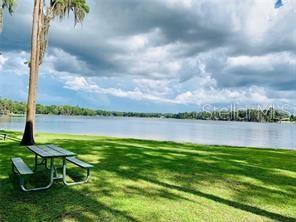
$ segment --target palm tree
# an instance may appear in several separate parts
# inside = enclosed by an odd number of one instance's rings
[[[75,25],[80,22],[82,22],[89,10],[86,0],[34,0],[33,20],[31,42],[31,58],[29,64],[30,71],[29,80],[29,86],[27,108],[25,129],[21,143],[23,145],[30,145],[34,144],[34,129],[35,123],[36,105],[37,89],[38,81],[39,67],[42,62],[47,45],[47,39],[50,23],[53,19],[57,17],[61,19],[68,15],[69,15],[71,11],[74,15],[74,23]],[[7,8],[10,13],[14,12],[13,11],[13,7],[16,0],[0,0],[2,4],[0,12],[0,27],[3,23],[3,9]],[[44,12],[44,6],[46,9]]]
[[[29,64],[30,71],[29,80],[29,86],[25,128],[23,136],[21,143],[23,145],[31,145],[35,143],[34,138],[34,132],[36,108],[37,88],[38,82],[39,66],[41,65],[45,52],[47,45],[47,39],[50,23],[53,19],[57,17],[61,19],[68,15],[69,15],[71,11],[74,15],[74,24],[76,24],[83,21],[86,15],[89,11],[89,8],[85,0],[34,0],[33,19],[32,31],[31,40],[31,58]],[[4,9],[8,9],[10,15],[13,11],[16,0],[0,0],[0,33],[2,30]],[[46,7],[46,11],[44,13],[44,7]]]

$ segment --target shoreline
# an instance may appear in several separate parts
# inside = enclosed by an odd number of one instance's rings
[[[215,119],[217,120],[209,119],[202,119],[182,118],[176,118],[156,117],[150,117],[130,116],[115,116],[95,115],[64,115],[46,114],[36,114],[36,116],[45,116],[72,117],[82,117],[87,118],[95,117],[114,118],[127,118],[146,119],[156,119],[160,120],[162,119],[175,120],[202,121],[209,121],[228,122],[247,123],[261,123],[266,124],[264,123],[277,124],[296,124],[296,121],[282,121],[272,122],[260,121],[262,122],[254,121],[248,121],[228,120],[223,120]],[[27,115],[23,114],[12,114],[8,115],[0,115],[0,118],[7,118],[20,117],[24,117]]]
[[[103,138],[118,139],[138,141],[149,142],[165,143],[169,143],[179,145],[203,146],[206,146],[210,148],[215,148],[224,147],[234,149],[254,149],[261,150],[286,151],[291,151],[296,152],[296,146],[295,148],[277,147],[279,148],[274,147],[274,148],[270,147],[250,146],[230,145],[224,144],[206,144],[190,142],[182,141],[165,140],[157,139],[150,139],[131,137],[109,136],[107,135],[89,134],[63,133],[39,132],[35,134],[36,138],[39,136],[45,135],[49,136],[66,137],[78,137],[97,138],[101,139]],[[10,138],[9,133],[17,133],[19,137],[20,136],[22,135],[22,131],[18,130],[0,130],[0,135],[3,134],[7,134],[7,139],[9,136]],[[16,139],[21,139],[19,138],[13,138]]]

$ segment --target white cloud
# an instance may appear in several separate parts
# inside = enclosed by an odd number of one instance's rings
[[[264,88],[261,88],[254,86],[248,89],[244,90],[240,90],[218,89],[213,88],[207,89],[198,89],[194,91],[188,91],[178,95],[176,98],[176,102],[182,104],[195,104],[199,105],[208,104],[218,104],[233,103],[256,104],[256,103],[261,104],[267,104],[271,101],[266,95]]]
[[[263,67],[268,70],[268,67],[270,67],[273,65],[281,64],[285,64],[296,65],[296,60],[295,55],[285,52],[281,52],[279,53],[275,53],[259,56],[243,56],[229,57],[227,60],[227,66],[251,66],[249,67],[259,66]]]
[[[70,77],[66,78],[65,84],[65,88],[71,89],[74,90],[88,90],[90,86],[84,77],[73,77],[69,78]]]
[[[131,51],[126,51],[119,52],[115,54],[111,57],[111,60],[122,66],[124,72],[128,73],[130,75],[142,76],[144,78],[150,77],[151,79],[168,78],[171,76],[175,76],[180,69],[182,64],[182,59],[175,58],[176,53],[180,51],[184,46],[178,43],[167,44],[159,46],[153,46],[153,43],[147,44],[144,42],[150,42],[150,40],[143,37],[133,36],[125,40],[121,40],[123,46],[128,45]],[[138,43],[130,44],[129,41],[136,41],[133,39],[137,39]]]
[[[108,42],[111,46],[119,48],[125,50],[132,51],[136,51],[141,49],[148,45],[150,40],[148,35],[146,34],[137,34],[139,35],[135,35],[126,37],[117,37],[110,40]]]
[[[24,51],[20,51],[16,52],[2,52],[3,55],[0,55],[0,70],[5,70],[5,72],[8,72],[13,73],[19,75],[28,75],[29,69],[28,70],[28,65],[26,64],[29,60],[30,56],[29,53],[28,53]]]
[[[173,92],[173,90],[170,86],[171,82],[168,80],[160,80],[142,79],[134,79],[133,82],[137,87],[138,88],[140,88],[142,92],[146,94],[150,94],[156,96],[163,96],[161,97],[167,96]]]
[[[2,55],[0,55],[0,71],[7,60],[7,58],[6,58]]]
[[[113,96],[118,97],[131,99],[136,100],[146,100],[156,102],[165,102],[169,103],[173,102],[168,99],[164,98],[158,96],[145,93],[138,88],[136,88],[133,90],[123,90],[119,88],[105,88],[101,87],[92,81],[88,80],[84,77],[75,77],[69,76],[63,79],[67,80],[65,82],[65,88],[66,88],[77,91],[82,91],[100,94],[104,94]]]
[[[181,7],[189,9],[192,5],[194,1],[195,0],[162,0],[166,5],[170,7],[177,8]]]
[[[169,98],[168,95],[171,91],[169,87],[170,83],[159,81],[154,82],[155,86],[150,80],[139,80],[133,81],[136,83],[137,87],[132,90],[124,90],[120,88],[107,88],[101,87],[91,79],[87,79],[84,77],[75,77],[69,76],[63,80],[65,80],[65,88],[77,91],[83,91],[92,93],[101,94],[141,101],[148,101],[157,103],[178,104],[182,104],[201,105],[211,103],[211,104],[218,103],[220,104],[225,103],[231,103],[236,102],[254,104],[256,103],[261,104],[267,104],[272,102],[267,96],[264,88],[253,86],[244,90],[237,90],[219,89],[211,87],[203,88],[199,88],[193,91],[186,91],[176,95],[174,98]],[[165,89],[161,92],[157,92],[154,90],[160,90],[160,86]]]

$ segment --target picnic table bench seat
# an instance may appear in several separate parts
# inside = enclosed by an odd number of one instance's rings
[[[22,158],[18,157],[13,157],[15,158],[11,158],[12,164],[12,169],[13,173],[18,174],[19,176],[19,183],[21,190],[26,191],[34,190],[34,188],[28,189],[25,186],[25,176],[34,174],[33,173],[33,172],[23,160]]]
[[[92,165],[87,163],[74,157],[67,157],[66,160],[80,167],[86,169],[91,168],[94,166]]]
[[[16,157],[11,159],[13,166],[13,167],[19,175],[23,176],[24,175],[28,175],[33,174],[33,172],[27,165],[23,160],[22,158]]]

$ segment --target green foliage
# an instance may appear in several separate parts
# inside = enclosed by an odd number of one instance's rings
[[[67,105],[59,106],[53,105],[49,106],[45,106],[38,104],[37,105],[36,110],[37,114],[42,114],[61,115],[77,115],[88,116],[92,116],[96,115],[96,112],[90,109],[85,108],[81,108],[77,106],[71,106]]]
[[[10,14],[12,14],[14,10],[14,7],[16,3],[16,0],[0,0],[0,4],[2,8],[3,9],[7,8]]]
[[[74,115],[93,116],[97,115],[102,116],[129,117],[156,118],[166,118],[185,119],[208,120],[240,121],[251,122],[274,122],[285,121],[289,120],[292,121],[296,121],[296,117],[287,113],[271,108],[263,110],[257,110],[253,109],[241,110],[234,112],[229,111],[217,112],[193,112],[175,113],[177,114],[169,113],[152,113],[130,112],[107,111],[103,110],[95,110],[86,108],[82,108],[78,106],[60,105],[61,106],[55,105],[45,106],[37,103],[36,112],[38,114],[68,115]],[[6,99],[0,99],[0,114],[21,114],[25,113],[26,107],[25,103],[21,102],[17,102]]]
[[[0,99],[0,115],[3,114],[12,114],[10,113],[17,114],[24,114],[26,110],[26,104],[22,102],[10,101],[12,100],[4,99]]]
[[[38,114],[42,114],[63,115],[74,115],[93,116],[97,113],[93,110],[85,108],[81,108],[77,106],[67,106],[69,105],[58,106],[56,105],[46,106],[39,104],[37,104],[36,109],[36,113]],[[26,111],[26,104],[22,102],[17,102],[6,99],[0,99],[0,115],[3,114],[24,114]]]
[[[112,116],[135,117],[159,118],[191,119],[202,120],[214,120],[233,121],[256,122],[277,122],[291,118],[288,113],[279,111],[272,108],[268,109],[262,110],[249,109],[243,110],[232,112],[233,111],[213,112],[193,112],[175,113],[177,114],[169,113],[145,113],[129,112],[125,112],[107,111],[97,110],[97,115],[106,116]]]
[[[64,186],[61,181],[55,181],[54,186],[47,191],[24,193],[18,190],[16,177],[11,174],[11,165],[10,158],[16,156],[22,157],[29,166],[33,167],[34,157],[32,153],[24,147],[19,146],[19,142],[9,139],[5,141],[0,139],[0,185],[0,221],[10,221],[14,222],[29,221],[106,221],[110,222],[137,221],[181,221],[185,222],[202,221],[296,221],[296,151],[217,146],[213,146],[142,140],[76,135],[46,134],[37,134],[36,141],[40,144],[55,144],[77,153],[79,158],[94,165],[91,174],[90,181],[86,184],[75,186]],[[28,181],[28,186],[39,185],[45,185],[48,181],[47,172],[41,165],[35,174]],[[68,163],[70,176],[67,180],[78,179],[84,176],[83,171]],[[16,132],[6,132],[11,139],[20,138],[21,134]]]

